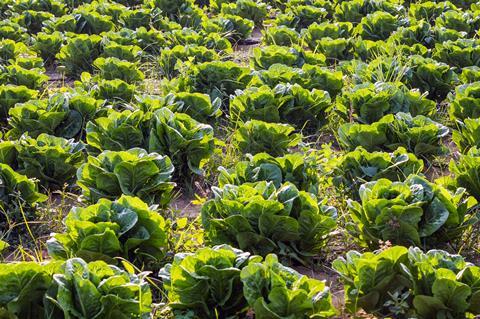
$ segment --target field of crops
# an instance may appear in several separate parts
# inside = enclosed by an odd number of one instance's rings
[[[430,1],[419,0],[0,0],[0,319],[127,319],[131,318],[228,319],[385,318],[456,319],[480,317],[480,49],[480,2],[473,0]]]

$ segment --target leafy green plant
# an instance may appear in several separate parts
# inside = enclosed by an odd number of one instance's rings
[[[0,179],[2,187],[0,194],[0,207],[1,213],[0,220],[6,221],[8,225],[11,220],[17,221],[22,220],[22,217],[28,213],[31,213],[37,204],[47,200],[48,197],[38,192],[38,187],[36,181],[28,178],[24,175],[17,173],[8,164],[0,164]]]
[[[242,67],[231,61],[217,61],[213,62],[207,62],[197,65],[192,72],[193,87],[196,91],[210,95],[211,99],[219,98],[223,99],[235,93],[236,90],[245,88],[250,79],[250,71],[246,68]]]
[[[343,22],[332,23],[324,22],[320,24],[314,23],[308,27],[304,33],[304,37],[305,41],[310,48],[323,54],[329,59],[338,60],[346,60],[352,57],[352,42],[350,39],[353,27],[351,23]]]
[[[24,86],[4,85],[0,85],[0,118],[5,120],[7,117],[10,109],[18,103],[23,103],[28,101],[37,97],[38,92],[31,90]]]
[[[417,91],[408,90],[404,85],[387,82],[378,82],[374,84],[360,84],[355,86],[350,90],[345,90],[337,100],[337,110],[341,113],[343,117],[347,117],[349,112],[353,112],[357,120],[363,123],[372,123],[378,121],[387,114],[395,114],[401,112],[406,112],[410,113],[414,116],[419,115],[432,115],[436,110],[436,104],[432,101],[427,99]]]
[[[335,316],[336,311],[332,304],[332,300],[329,289],[325,282],[302,275],[293,269],[280,264],[276,255],[269,254],[263,262],[253,261],[241,270],[241,279],[243,283],[243,291],[248,303],[253,309],[255,313],[255,317],[259,319],[276,318],[329,318]]]
[[[248,264],[261,258],[257,256],[252,256],[239,250],[226,245],[212,247],[199,248],[195,253],[184,253],[175,255],[173,263],[168,265],[160,271],[159,276],[163,280],[164,288],[168,291],[169,306],[175,311],[176,316],[188,311],[192,312],[195,316],[203,318],[211,317],[228,318],[240,315],[246,312],[247,304],[242,290],[243,286],[240,277],[240,271]]]
[[[143,112],[139,110],[134,111],[126,110],[122,112],[113,111],[109,113],[107,117],[101,117],[97,118],[93,121],[88,122],[86,128],[86,140],[89,148],[94,152],[101,152],[105,150],[118,151],[123,151],[138,147],[141,148],[146,148],[147,144],[148,124],[148,120]]]
[[[0,315],[5,318],[20,318],[31,319],[38,318],[43,319],[45,312],[43,301],[44,296],[52,283],[52,275],[57,272],[60,265],[58,263],[52,262],[46,264],[42,264],[34,262],[13,262],[11,263],[2,263],[0,266],[0,279],[2,283],[0,286]]]
[[[205,46],[193,45],[177,45],[170,49],[167,48],[162,50],[157,60],[161,73],[168,78],[173,78],[179,75],[183,68],[185,68],[184,63],[188,61],[193,64],[198,64],[208,62],[217,61],[221,59],[219,54],[215,50],[206,48]]]
[[[138,46],[134,45],[124,45],[114,42],[110,42],[105,44],[101,56],[106,57],[112,57],[117,58],[121,60],[132,62],[136,62],[142,57],[143,53],[142,49]]]
[[[97,12],[83,8],[78,8],[73,11],[76,22],[76,33],[92,35],[98,35],[104,32],[114,30],[115,25],[112,21],[111,17],[107,15],[103,15]]]
[[[461,152],[466,152],[469,148],[474,147],[480,147],[480,118],[476,118],[472,119],[467,117],[463,122],[457,121],[458,130],[454,130],[452,136],[453,141]]]
[[[18,138],[27,131],[29,136],[34,138],[43,133],[60,137],[69,138],[73,138],[81,135],[86,122],[90,119],[94,117],[97,111],[98,103],[94,98],[81,95],[55,94],[45,100],[32,100],[23,104],[19,104],[9,110],[9,116],[8,120],[9,124],[12,128],[7,134],[7,138]]]
[[[124,81],[130,84],[144,80],[144,74],[140,71],[135,63],[124,61],[114,57],[104,58],[99,56],[93,63],[95,67],[99,69],[99,76],[106,80],[110,80],[119,79]]]
[[[279,106],[278,101],[275,96],[275,90],[264,85],[260,87],[250,87],[242,91],[237,89],[236,95],[231,97],[230,106],[230,115],[233,120],[239,119],[245,121],[252,119],[260,120],[268,122],[280,122]]]
[[[34,90],[38,90],[44,87],[45,83],[50,78],[44,74],[44,70],[38,68],[28,69],[23,68],[22,66],[13,64],[6,67],[1,71],[3,71],[0,77],[0,83],[5,84],[11,84],[19,86],[24,86],[30,89]]]
[[[213,127],[197,122],[188,115],[183,113],[174,113],[167,108],[161,108],[153,113],[149,138],[149,150],[162,153],[171,157],[177,171],[178,176],[188,176],[190,172],[199,175],[203,174],[203,166],[213,153],[214,149]]]
[[[462,235],[463,231],[476,222],[475,216],[467,213],[468,203],[464,195],[465,189],[457,189],[456,193],[451,193],[441,186],[427,181],[426,179],[417,175],[411,175],[402,182],[393,182],[387,179],[381,179],[363,184],[359,189],[360,201],[349,201],[348,205],[351,219],[351,223],[348,227],[361,244],[371,247],[378,247],[381,241],[389,241],[394,244],[415,245],[423,244],[430,246],[435,243],[455,239]]]
[[[286,65],[292,67],[301,67],[305,62],[304,58],[298,48],[291,47],[287,47],[275,45],[265,46],[267,47],[257,48],[253,49],[253,56],[251,59],[251,64],[254,69],[258,70],[267,69],[271,66],[275,64],[281,64]]]
[[[409,58],[411,61],[411,66],[408,74],[407,75],[407,82],[409,86],[419,89],[423,93],[428,93],[428,98],[440,101],[444,100],[445,98],[452,89],[454,85],[458,80],[456,74],[450,66],[444,63],[438,62],[432,59],[426,58],[419,56],[414,56]]]
[[[476,66],[472,66],[470,67],[466,67],[462,68],[462,71],[460,75],[459,74],[459,79],[461,83],[466,84],[480,81],[480,67]]]
[[[313,154],[306,154],[298,153],[288,154],[282,157],[274,157],[265,153],[259,153],[255,155],[247,155],[247,160],[238,162],[233,168],[229,169],[222,167],[219,168],[220,173],[218,177],[218,181],[219,187],[223,187],[228,184],[239,186],[246,183],[255,183],[261,181],[265,181],[272,182],[278,189],[283,184],[287,182],[291,183],[300,190],[306,191],[317,195],[319,190],[320,177],[318,173],[318,165],[316,156]]]
[[[203,29],[208,33],[218,33],[223,35],[232,42],[236,42],[247,39],[251,34],[254,28],[254,22],[248,19],[243,18],[237,15],[227,14],[221,14],[213,18],[207,20],[203,22]]]
[[[257,25],[262,25],[263,20],[267,17],[267,6],[265,3],[251,0],[241,0],[231,3],[223,3],[221,7],[221,14],[236,15],[241,17],[253,21]]]
[[[361,308],[368,313],[372,313],[382,317],[391,313],[387,305],[393,296],[409,292],[412,285],[407,275],[403,273],[403,265],[408,264],[408,249],[401,246],[394,246],[381,251],[361,253],[354,251],[349,251],[345,257],[340,257],[332,263],[332,267],[339,274],[344,285],[345,293],[346,309],[351,313],[356,314]],[[408,303],[406,309],[399,309],[409,311],[411,303]]]
[[[172,95],[172,103],[166,106],[174,112],[178,112],[187,114],[200,123],[213,123],[222,115],[221,106],[221,101],[218,97],[212,101],[209,95],[199,93],[179,92]]]
[[[282,26],[273,26],[262,31],[263,35],[263,42],[268,45],[288,46],[292,46],[298,44],[300,38],[300,34],[294,29],[286,26],[280,25]]]
[[[342,187],[342,189],[353,195],[354,198],[358,198],[358,189],[361,184],[383,178],[393,181],[401,181],[411,174],[419,173],[424,169],[423,161],[419,159],[413,154],[407,152],[405,148],[401,147],[391,153],[381,152],[369,152],[362,147],[359,147],[354,150],[336,159],[334,165],[330,174],[333,178],[333,182],[336,187]]]
[[[400,19],[387,12],[380,11],[376,11],[363,17],[360,23],[356,28],[356,33],[364,39],[369,40],[385,40],[404,22]]]
[[[411,265],[408,269],[408,273],[410,280],[414,283],[413,288],[413,307],[418,317],[422,319],[438,317],[452,318],[459,317],[468,317],[480,314],[479,300],[480,296],[479,279],[480,281],[480,267],[468,263],[459,255],[453,255],[441,250],[433,250],[423,253],[420,249],[411,247],[408,254]]]
[[[450,171],[454,174],[455,178],[455,183],[460,187],[464,187],[468,193],[477,199],[477,201],[480,201],[480,181],[479,177],[480,163],[480,150],[476,147],[471,147],[466,154],[461,154],[457,161],[451,160],[449,165]]]
[[[459,39],[457,40],[449,40],[442,43],[436,43],[434,53],[433,51],[432,57],[433,59],[449,64],[450,66],[460,68],[472,66],[480,66],[480,40],[476,39]]]
[[[87,263],[78,257],[66,261],[59,273],[54,275],[54,282],[46,296],[46,312],[52,318],[79,318],[83,319],[92,318],[149,318],[151,310],[152,296],[149,285],[146,279],[147,273],[132,274],[101,261]]]
[[[450,96],[450,105],[449,112],[451,120],[458,120],[462,121],[468,118],[476,118],[480,117],[480,82],[475,82],[458,86],[455,90],[455,94]]]
[[[293,132],[296,130],[291,126],[287,124],[269,123],[256,120],[251,120],[241,125],[235,132],[233,138],[233,142],[241,153],[248,153],[255,154],[264,152],[274,156],[280,156],[286,154],[289,148],[297,146],[301,141],[301,135]]]
[[[122,195],[135,196],[150,204],[154,203],[164,207],[170,202],[175,184],[171,182],[171,178],[174,171],[174,167],[168,157],[160,155],[156,153],[148,153],[144,150],[139,148],[134,148],[126,151],[105,151],[96,157],[89,156],[88,161],[79,168],[77,174],[77,182],[87,200],[94,203],[98,201],[102,198],[112,199],[117,199]]]
[[[34,44],[33,45],[34,49],[38,52],[44,61],[47,65],[51,64],[55,59],[56,54],[58,54],[64,41],[64,35],[60,32],[57,31],[50,33],[41,32],[36,35]]]
[[[269,253],[277,253],[289,259],[293,259],[301,262],[320,252],[327,242],[329,233],[336,227],[335,219],[336,211],[331,207],[322,204],[318,204],[315,196],[309,193],[300,191],[292,184],[287,182],[277,189],[273,183],[264,181],[251,184],[245,184],[238,186],[225,184],[223,188],[214,188],[215,197],[202,206],[202,222],[207,240],[213,244],[226,243],[263,256]]]
[[[350,150],[353,150],[360,145],[368,151],[372,151],[386,149],[394,150],[401,146],[417,155],[442,154],[446,149],[441,143],[441,139],[449,133],[449,129],[425,116],[419,115],[413,117],[408,113],[399,112],[395,116],[391,114],[385,116],[378,121],[371,124],[348,123],[341,126],[338,131],[340,143],[345,146]]]
[[[84,161],[84,144],[80,142],[76,142],[72,139],[68,140],[60,137],[56,137],[43,133],[34,139],[24,134],[20,139],[17,147],[18,155],[19,171],[29,177],[37,178],[43,186],[50,188],[61,188],[73,180],[77,169]]]
[[[61,48],[59,53],[56,56],[60,65],[64,67],[66,76],[78,77],[83,72],[93,72],[93,61],[101,54],[100,47],[101,37],[96,35],[90,35],[80,34],[68,39],[66,44]]]
[[[148,267],[148,269],[160,266],[167,252],[168,227],[167,223],[161,215],[151,209],[139,198],[122,195],[119,199],[113,202],[107,199],[100,199],[98,203],[84,208],[75,206],[69,213],[64,221],[66,228],[65,233],[53,234],[47,245],[49,255],[55,259],[63,260],[74,257],[79,257],[88,262],[91,261],[102,260],[110,264],[118,264],[114,257],[121,257],[132,262],[140,268]]]
[[[333,72],[328,69],[315,65],[304,64],[301,69],[289,67],[282,64],[274,64],[266,70],[262,70],[255,73],[256,77],[253,78],[252,85],[258,81],[271,87],[274,87],[279,84],[298,84],[304,88],[310,90],[314,89],[327,91],[333,99],[341,90],[343,86],[342,72],[339,71]]]

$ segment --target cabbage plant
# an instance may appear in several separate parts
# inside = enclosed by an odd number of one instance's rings
[[[249,304],[254,311],[255,317],[259,319],[278,318],[330,318],[336,316],[336,311],[332,303],[332,299],[329,288],[325,282],[302,275],[293,269],[285,266],[280,263],[276,255],[270,253],[263,262],[253,261],[243,268],[241,272],[241,280],[243,284],[243,292]]]
[[[214,198],[205,203],[202,208],[202,221],[208,241],[213,244],[225,243],[264,256],[270,253],[280,254],[284,257],[302,261],[321,252],[327,242],[329,233],[335,229],[336,210],[331,207],[318,203],[314,195],[297,189],[293,184],[287,182],[277,189],[273,183],[264,181],[251,184],[244,184],[239,186],[225,185],[221,188],[214,188]]]
[[[220,166],[218,180],[219,187],[223,187],[228,184],[239,186],[246,183],[254,183],[262,181],[272,182],[278,188],[286,182],[290,182],[300,190],[309,192],[314,194],[318,194],[320,181],[320,177],[318,172],[319,168],[315,154],[307,154],[297,153],[287,154],[282,157],[274,157],[266,153],[259,153],[255,155],[247,154],[247,160],[238,162],[231,170]]]
[[[248,264],[261,258],[257,256],[252,256],[239,250],[226,245],[201,248],[193,253],[180,253],[175,255],[173,262],[162,269],[159,274],[163,282],[163,286],[168,293],[169,307],[173,309],[176,315],[184,314],[189,311],[199,318],[229,318],[245,314],[248,308],[242,289],[243,287],[240,277],[241,270]]]
[[[350,231],[358,240],[361,245],[377,248],[381,241],[389,241],[394,244],[411,245],[419,246],[423,244],[429,247],[439,242],[443,242],[458,238],[467,229],[476,222],[476,216],[468,213],[469,204],[464,195],[465,189],[459,188],[455,193],[451,192],[439,185],[429,182],[423,177],[416,175],[411,175],[403,181],[393,182],[387,179],[381,179],[363,184],[359,190],[360,201],[348,201],[349,214],[351,223],[348,227]]]
[[[105,151],[95,157],[89,156],[87,162],[80,167],[77,172],[77,183],[82,190],[82,193],[88,201],[94,203],[98,201],[102,198],[113,199],[119,198],[123,195],[135,196],[150,204],[157,204],[163,207],[169,203],[172,197],[172,191],[175,185],[171,180],[174,171],[174,167],[169,157],[155,153],[149,153],[143,149],[137,148],[133,148],[126,151]]]
[[[54,281],[47,293],[45,299],[45,312],[49,318],[110,318],[139,318],[146,319],[150,317],[152,298],[152,293],[146,279],[147,273],[132,274],[101,261],[96,261],[88,263],[78,257],[66,261],[59,272],[53,275]]]
[[[210,125],[199,123],[188,115],[183,113],[174,113],[167,108],[161,108],[153,113],[151,121],[151,126],[148,143],[150,152],[158,152],[170,156],[176,168],[178,176],[188,176],[189,172],[199,175],[203,174],[203,166],[213,153],[214,149],[214,142],[213,129]]]
[[[98,203],[87,207],[75,207],[69,212],[64,221],[66,228],[64,233],[52,234],[52,238],[47,243],[49,255],[55,259],[63,260],[74,257],[79,257],[88,262],[91,261],[102,260],[110,264],[118,264],[117,256],[132,262],[140,268],[159,267],[168,250],[168,225],[162,216],[148,207],[146,203],[135,197],[123,195],[114,202],[107,199],[100,199]]]
[[[301,135],[293,132],[296,130],[291,126],[287,124],[269,123],[256,120],[251,120],[241,125],[235,132],[233,138],[236,146],[240,152],[255,154],[264,152],[274,156],[281,156],[287,153],[289,148],[296,146],[301,142]]]

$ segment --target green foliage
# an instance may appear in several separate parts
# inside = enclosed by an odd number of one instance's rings
[[[263,20],[267,17],[267,6],[265,3],[251,0],[239,0],[232,3],[223,3],[221,7],[221,13],[225,15],[235,15],[252,21],[258,26],[262,25]]]
[[[87,123],[86,130],[86,139],[89,147],[94,152],[101,152],[105,150],[118,151],[123,151],[138,147],[141,148],[146,148],[147,144],[148,122],[144,113],[139,110],[134,111],[126,110],[121,112],[113,111],[109,113],[107,117],[101,117]]]
[[[318,165],[316,156],[313,154],[307,154],[295,153],[276,158],[265,153],[260,153],[253,156],[247,154],[247,160],[238,162],[232,169],[227,169],[223,167],[219,168],[220,173],[218,177],[218,181],[219,187],[223,187],[228,184],[239,186],[246,183],[255,183],[261,181],[272,182],[278,188],[286,182],[290,182],[300,190],[306,191],[314,194],[318,194],[320,181],[320,177],[318,173]]]
[[[480,292],[479,284],[480,282],[480,267],[467,263],[460,255],[452,255],[440,250],[434,250],[423,253],[419,248],[409,248],[409,257],[411,265],[408,272],[410,279],[415,284],[413,285],[414,291],[413,306],[418,317],[422,319],[443,317],[447,318],[466,317],[474,316],[480,314],[479,302]]]
[[[174,171],[174,167],[168,157],[154,153],[148,153],[144,150],[139,148],[134,148],[126,151],[105,151],[96,157],[89,156],[88,161],[79,168],[77,174],[77,182],[87,200],[93,203],[97,202],[102,198],[112,199],[117,199],[123,194],[130,196],[135,196],[150,204],[157,204],[163,207],[169,203],[172,197],[172,191],[175,185],[171,180],[172,175]]]
[[[221,106],[221,100],[218,98],[212,101],[209,95],[199,93],[179,92],[171,96],[171,103],[166,106],[174,112],[178,112],[187,114],[200,123],[213,123],[222,115]]]
[[[202,221],[208,241],[213,244],[226,243],[257,254],[264,256],[270,253],[277,253],[287,258],[302,261],[321,252],[327,242],[329,233],[335,229],[336,225],[335,219],[336,213],[334,208],[317,203],[316,197],[309,193],[299,190],[292,184],[287,182],[277,189],[273,183],[264,181],[253,184],[245,184],[238,186],[225,184],[223,188],[214,188],[215,197],[202,206]]]
[[[151,129],[149,137],[149,150],[170,156],[176,168],[178,176],[188,176],[192,173],[199,175],[203,175],[203,166],[213,153],[215,147],[212,127],[206,124],[199,123],[188,115],[183,113],[174,113],[167,108],[161,108],[153,113],[152,118]]]
[[[313,279],[299,273],[293,269],[285,266],[279,263],[276,255],[271,254],[266,257],[264,262],[252,262],[241,270],[241,279],[244,285],[243,290],[245,297],[255,313],[255,318],[261,319],[280,318],[329,318],[335,316],[336,311],[333,306],[329,288],[324,281]]]
[[[64,35],[60,32],[56,31],[50,34],[42,32],[38,33],[35,38],[34,48],[40,55],[45,62],[45,64],[51,64],[55,60],[55,56],[59,53],[64,40]]]
[[[287,47],[275,45],[271,45],[260,48],[253,48],[253,56],[251,59],[251,63],[252,67],[256,70],[268,69],[270,67],[275,64],[281,64],[292,67],[301,67],[305,63],[305,59],[302,55],[301,49],[292,47]]]
[[[185,68],[184,63],[189,62],[193,64],[198,64],[208,62],[217,61],[221,59],[219,54],[215,50],[209,49],[203,46],[193,45],[189,45],[185,46],[181,45],[177,45],[170,49],[168,48],[162,50],[157,60],[161,74],[169,78],[173,78],[179,75],[183,68]]]
[[[329,59],[338,60],[346,60],[352,57],[352,42],[349,38],[351,37],[351,32],[353,28],[352,24],[347,22],[340,22],[332,23],[324,22],[320,24],[314,23],[308,27],[304,33],[304,37],[305,41],[310,48],[323,54]]]
[[[442,43],[436,43],[432,58],[445,63],[449,64],[450,66],[460,68],[472,66],[480,66],[480,40],[476,39],[459,39],[454,41],[450,40],[446,41]]]
[[[100,199],[98,203],[84,208],[75,206],[69,213],[64,221],[66,228],[65,233],[53,234],[51,239],[47,243],[49,255],[55,259],[63,260],[74,257],[79,257],[88,262],[91,261],[102,260],[110,264],[118,264],[114,257],[121,257],[134,263],[137,267],[151,269],[159,266],[167,253],[168,225],[162,216],[148,207],[146,203],[135,197],[122,195],[119,199],[113,202],[107,199]]]
[[[241,125],[235,132],[233,138],[233,143],[241,153],[248,153],[255,154],[264,152],[274,156],[281,156],[288,152],[289,148],[297,146],[301,141],[302,138],[300,134],[294,133],[295,129],[291,126],[287,124],[269,123],[256,120],[251,120]]]
[[[96,318],[114,319],[138,318],[146,319],[150,317],[152,295],[149,285],[146,280],[147,273],[141,273],[137,275],[128,273],[114,266],[109,265],[102,261],[87,263],[78,257],[66,261],[60,273],[54,275],[54,283],[47,293],[45,304],[48,318],[77,318],[81,319]]]
[[[423,93],[427,93],[429,98],[439,101],[443,100],[453,88],[454,85],[457,81],[457,76],[451,67],[444,63],[436,62],[435,60],[418,56],[409,57],[412,66],[407,75],[407,82],[409,86],[419,89]]]
[[[99,69],[99,76],[106,80],[110,80],[119,79],[126,82],[130,84],[133,83],[138,82],[144,79],[144,75],[138,68],[137,64],[130,62],[121,60],[117,58],[113,57],[105,58],[101,57],[96,59],[93,63],[95,67]]]
[[[455,94],[450,96],[450,105],[449,112],[451,120],[458,120],[462,121],[468,118],[480,118],[480,82],[474,82],[472,83],[458,86],[455,90]]]
[[[245,313],[247,309],[247,304],[242,290],[243,286],[239,276],[243,267],[252,262],[259,260],[261,258],[224,245],[218,246],[201,248],[194,253],[184,253],[175,255],[173,263],[168,265],[160,271],[159,276],[163,279],[164,287],[168,291],[169,306],[179,315],[188,311],[192,311],[197,318],[231,318]]]
[[[473,118],[475,119],[466,118],[463,122],[457,121],[458,130],[454,130],[452,135],[452,139],[460,151],[463,153],[467,152],[470,147],[480,147],[480,118]]]
[[[76,169],[84,162],[84,144],[80,142],[76,142],[72,139],[68,140],[60,137],[56,137],[43,133],[34,139],[24,134],[20,139],[17,147],[18,155],[19,171],[29,177],[34,177],[38,179],[43,186],[50,188],[61,188],[66,184],[71,183],[75,176]]]
[[[403,84],[399,84],[388,82],[378,82],[374,84],[369,83],[356,85],[350,90],[345,90],[337,100],[337,109],[343,117],[347,117],[352,111],[358,121],[364,123],[372,123],[378,121],[387,114],[396,114],[400,112],[410,113],[414,116],[421,115],[433,115],[436,110],[436,104],[432,101],[428,100],[417,91],[408,90]]]
[[[459,77],[460,82],[466,84],[480,81],[480,67],[476,66],[470,66],[472,67],[468,67],[462,68],[462,71]]]
[[[119,44],[115,42],[111,42],[104,45],[103,50],[102,57],[112,57],[117,58],[121,60],[132,62],[137,62],[142,56],[143,52],[141,48],[135,45],[125,45]]]
[[[356,28],[356,33],[364,39],[369,40],[386,40],[403,22],[398,18],[387,12],[380,11],[376,11],[362,18],[361,22]]]
[[[288,46],[292,46],[298,44],[300,38],[300,34],[294,29],[283,25],[281,26],[273,26],[262,31],[263,35],[263,42],[268,45]]]
[[[114,30],[115,25],[112,21],[111,17],[107,15],[103,15],[97,12],[82,8],[78,8],[73,11],[76,22],[76,28],[75,33],[86,34],[91,35],[95,35]]]
[[[363,184],[359,189],[360,201],[348,201],[351,223],[348,227],[352,235],[363,245],[371,247],[378,247],[381,241],[389,241],[394,244],[413,245],[419,246],[423,243],[429,247],[435,243],[448,241],[457,238],[462,235],[463,231],[477,221],[473,215],[467,214],[468,204],[464,196],[465,189],[457,189],[456,193],[451,193],[441,186],[427,181],[426,179],[417,175],[411,175],[402,182],[393,182],[387,179],[381,179]]]
[[[29,136],[35,138],[42,133],[67,138],[73,138],[81,135],[86,122],[96,114],[98,105],[97,101],[90,97],[80,95],[54,94],[47,100],[32,100],[26,103],[20,104],[10,109],[8,121],[12,129],[8,132],[7,137],[14,139],[19,137],[24,133],[28,132]]]
[[[477,199],[477,201],[480,201],[480,150],[476,147],[471,147],[466,154],[461,154],[457,161],[451,160],[449,168],[455,177],[455,181],[458,186],[466,189],[468,193]]]
[[[275,90],[265,85],[260,87],[249,87],[242,91],[236,91],[236,95],[231,97],[230,104],[230,115],[234,121],[238,119],[245,121],[252,119],[275,123],[280,122],[279,105],[278,100],[275,95]]]
[[[3,69],[0,67],[3,74],[0,74],[0,83],[5,84],[11,84],[19,86],[24,86],[29,89],[36,90],[43,88],[46,82],[50,78],[44,74],[44,70],[38,68],[30,69],[26,69],[19,65],[9,65]]]
[[[422,160],[417,158],[414,154],[407,152],[402,146],[392,153],[380,152],[369,152],[362,147],[359,147],[354,150],[338,158],[334,163],[331,174],[333,178],[333,182],[336,187],[342,187],[342,189],[353,195],[354,198],[358,198],[358,189],[361,184],[383,178],[393,181],[401,181],[411,174],[416,174],[421,172],[424,166]]]
[[[355,313],[361,309],[379,316],[384,317],[389,314],[388,303],[396,295],[401,295],[406,292],[408,297],[408,291],[412,285],[407,275],[402,272],[403,265],[408,264],[408,252],[407,248],[400,246],[395,246],[382,251],[361,253],[354,251],[349,251],[345,257],[340,257],[332,263],[332,267],[340,275],[345,288],[345,293],[346,309],[351,313]],[[402,310],[409,310],[409,303],[405,308],[401,308],[397,315],[401,315]]]
[[[83,71],[92,72],[93,70],[93,61],[101,54],[100,47],[101,37],[96,35],[88,35],[80,34],[68,39],[66,44],[60,49],[60,51],[56,56],[60,65],[64,67],[66,76],[78,77]]]
[[[453,255],[441,250],[432,250],[425,253],[418,248],[413,247],[409,249],[399,246],[395,246],[379,252],[362,254],[355,251],[348,252],[345,258],[341,257],[334,261],[333,267],[340,275],[345,285],[345,292],[347,308],[352,314],[361,309],[382,317],[413,317],[422,319],[433,318],[461,318],[477,315],[480,311],[478,307],[480,268],[468,263],[459,255]]]
[[[274,87],[279,84],[298,84],[304,88],[310,90],[315,89],[327,91],[331,97],[335,97],[341,90],[343,86],[342,72],[338,71],[333,72],[325,68],[314,65],[304,64],[301,69],[289,67],[281,64],[274,64],[266,70],[262,70],[255,73],[256,77],[251,81],[254,83],[258,81],[271,87]]]
[[[247,39],[251,34],[254,28],[254,22],[248,19],[243,18],[237,15],[227,14],[221,14],[213,18],[207,20],[203,22],[203,29],[208,33],[218,33],[223,35],[227,38],[232,42],[236,42]]]
[[[31,90],[24,86],[4,85],[0,85],[0,119],[6,119],[8,115],[10,109],[18,103],[23,103],[28,101],[37,97],[38,94],[35,90]]]
[[[213,62],[207,62],[197,65],[192,72],[191,76],[193,83],[193,87],[195,91],[207,94],[212,98],[212,100],[218,97],[222,99],[229,96],[239,89],[244,89],[251,78],[249,69],[242,67],[231,61],[217,61]]]
[[[52,284],[52,277],[59,267],[58,263],[41,264],[34,262],[20,262],[16,263],[8,263],[0,264],[0,281],[3,283],[0,286],[0,315],[4,318],[44,319],[48,318],[45,314],[43,302],[43,298],[46,292]]]
[[[18,221],[22,220],[22,216],[25,212],[29,213],[37,204],[47,200],[48,197],[38,192],[38,187],[36,181],[30,179],[23,175],[16,172],[7,164],[0,164],[0,181],[2,186],[0,192],[0,209],[1,211],[0,220],[6,220],[8,224],[11,220]]]
[[[360,145],[368,151],[372,151],[386,149],[394,150],[401,146],[418,156],[419,155],[440,154],[445,152],[445,148],[441,143],[441,139],[446,136],[449,132],[448,128],[422,115],[418,115],[413,117],[408,113],[399,112],[395,116],[391,114],[385,116],[378,121],[371,124],[348,123],[341,126],[338,131],[340,143],[350,150],[353,150]]]

